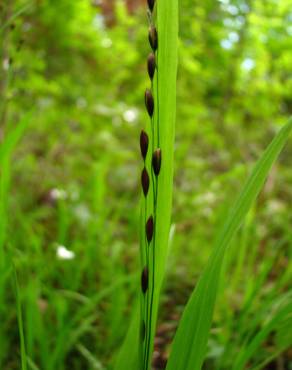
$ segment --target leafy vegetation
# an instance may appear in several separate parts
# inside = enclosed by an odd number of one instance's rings
[[[151,124],[143,103],[143,93],[150,83],[145,62],[149,53],[146,5],[143,1],[35,1],[11,0],[0,4],[1,63],[0,96],[0,369],[134,369],[139,355],[140,308],[137,299],[141,276],[139,230],[145,230],[144,221],[140,224],[140,172],[142,168],[138,142],[141,129],[145,129],[150,139],[150,154],[157,146],[162,149],[161,171],[156,179],[159,190],[157,198],[156,275],[154,292],[153,319],[150,324],[146,367],[150,368],[152,346],[154,345],[153,368],[166,369],[204,369],[208,370],[273,369],[291,369],[291,262],[291,144],[290,140],[265,181],[269,169],[289,137],[291,122],[282,128],[291,113],[291,4],[289,0],[271,1],[228,0],[214,1],[180,0],[178,12],[175,1],[158,0],[152,19],[158,29],[158,68],[153,79],[154,119],[160,126],[159,136],[152,140]],[[177,89],[175,85],[177,16],[179,16],[179,47]],[[155,195],[151,183],[146,208],[151,211]],[[169,231],[173,165],[174,169],[173,206]],[[249,180],[237,203],[236,196],[248,176]],[[174,138],[175,93],[177,97],[176,134]],[[151,154],[145,161],[147,170],[151,174]],[[262,157],[249,177],[249,172],[259,157]],[[155,108],[159,103],[160,115],[159,123]],[[262,158],[263,150],[272,141]],[[258,200],[254,201],[263,184]]]

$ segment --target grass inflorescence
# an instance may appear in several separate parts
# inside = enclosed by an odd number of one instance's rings
[[[282,123],[288,112],[285,78],[289,63],[277,63],[290,59],[285,53],[287,20],[266,21],[260,2],[251,7],[233,6],[234,18],[243,17],[237,39],[226,51],[220,39],[224,34],[235,36],[232,23],[224,24],[230,6],[222,2],[195,4],[196,20],[193,24],[193,2],[179,2],[184,8],[181,20],[181,67],[179,81],[178,141],[174,149],[178,15],[178,0],[147,0],[148,27],[141,12],[135,10],[140,1],[71,2],[63,0],[38,7],[30,1],[12,0],[0,5],[0,33],[2,37],[0,96],[0,298],[2,324],[0,328],[0,369],[112,369],[112,362],[116,361],[116,370],[150,370],[158,361],[152,361],[154,335],[159,336],[155,342],[155,360],[161,359],[168,370],[259,370],[268,367],[288,368],[288,349],[292,342],[288,328],[292,327],[291,268],[289,264],[291,237],[289,221],[289,156],[282,156],[258,203],[254,202],[291,131],[291,122],[281,129],[256,166],[229,215],[230,194],[249,170],[249,163],[237,165],[239,152],[247,162],[258,154],[258,145],[251,145],[250,138],[261,134],[262,144]],[[145,108],[140,140],[141,157],[128,167],[122,165],[128,159],[124,149],[136,145],[136,128],[141,119],[140,111],[134,107],[141,84],[141,61],[139,50],[143,55],[145,86]],[[129,175],[137,165],[140,169],[141,214],[140,225],[141,265],[136,262],[137,211],[134,177]],[[175,198],[174,224],[170,229],[174,152],[176,156],[177,176]],[[120,354],[115,355],[128,324],[129,304],[138,290],[130,327]],[[258,44],[249,41],[265,31],[268,24],[274,36],[272,43]],[[35,111],[27,125],[16,122],[31,105]],[[163,278],[166,288],[158,331],[156,327]],[[261,55],[272,56],[276,45],[279,58],[267,64]],[[268,12],[286,14],[284,7],[274,3]],[[100,19],[99,6],[103,7],[112,20]],[[181,306],[195,285],[180,321]],[[217,296],[215,329],[210,331]],[[254,98],[260,88],[259,107],[253,107]],[[168,253],[170,257],[166,279],[165,269]],[[261,76],[270,76],[268,87]],[[116,13],[108,9],[116,4]],[[212,249],[212,235],[217,236]]]
[[[143,337],[143,347],[141,359],[142,369],[147,369],[149,365],[151,352],[151,334],[153,311],[153,305],[155,281],[155,266],[156,234],[157,230],[156,223],[159,174],[161,165],[161,149],[157,148],[159,145],[159,103],[158,80],[157,60],[158,58],[158,36],[157,29],[155,25],[155,0],[148,0],[148,16],[150,24],[148,37],[150,46],[152,50],[148,56],[147,61],[147,68],[151,86],[145,90],[145,105],[150,121],[150,141],[149,146],[152,153],[148,153],[148,136],[143,129],[140,136],[140,141],[141,151],[144,162],[141,179],[142,187],[145,199],[144,202],[144,211],[143,218],[145,226],[142,232],[146,236],[141,239],[146,241],[141,246],[142,260],[145,260],[145,266],[142,271],[141,284],[143,295],[141,302],[142,326],[145,326],[145,333]],[[156,74],[156,84],[152,83]],[[149,186],[151,184],[151,192],[149,195]],[[150,161],[145,159],[149,155]]]

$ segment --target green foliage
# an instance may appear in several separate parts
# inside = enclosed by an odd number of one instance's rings
[[[200,370],[205,357],[206,349],[218,287],[223,260],[227,249],[234,234],[238,229],[242,223],[246,215],[261,189],[274,162],[277,158],[287,140],[292,129],[292,118],[278,134],[267,149],[262,157],[258,162],[242,191],[219,235],[216,240],[213,252],[203,273],[198,282],[185,310],[175,338],[167,369],[172,370],[177,369]],[[242,367],[234,365],[234,369],[240,370]],[[288,307],[285,307],[284,312],[289,312]],[[278,320],[278,314],[274,319]],[[282,311],[280,316],[283,317]]]
[[[0,276],[0,369],[19,369],[21,362],[20,335],[17,323],[21,306],[28,368],[52,370],[98,368],[111,369],[131,321],[140,271],[139,254],[139,177],[141,166],[138,145],[139,132],[147,123],[143,100],[144,89],[148,84],[145,62],[149,51],[145,3],[138,1],[8,0],[0,4],[0,153],[27,111],[33,110],[26,130],[9,153],[9,160],[1,158],[0,179],[0,245],[5,257],[0,260],[3,270]],[[249,168],[291,113],[291,59],[290,0],[256,1],[239,0],[219,1],[179,0],[179,49],[176,133],[174,153],[174,187],[171,246],[158,320],[158,334],[168,327],[164,338],[158,337],[155,353],[169,353],[169,342],[190,290],[190,282],[196,282],[209,257],[213,238],[248,173]],[[230,370],[238,356],[238,366],[245,361],[253,368],[272,365],[276,358],[287,367],[287,344],[292,342],[284,329],[289,320],[273,321],[282,308],[275,304],[285,297],[289,298],[291,276],[291,198],[291,145],[289,145],[273,169],[261,194],[232,242],[224,263],[204,367],[208,370]],[[19,284],[18,305],[13,290],[13,270],[6,251],[14,262]],[[58,253],[61,245],[74,254],[72,259],[62,259]],[[174,91],[160,90],[164,100]],[[256,339],[256,334],[262,330],[268,334]],[[165,238],[169,220],[163,224]],[[264,331],[271,321],[272,332]],[[114,12],[108,8],[115,2]]]
[[[25,117],[17,126],[7,133],[7,135],[2,143],[0,150],[0,166],[1,170],[0,185],[0,266],[0,301],[2,306],[5,302],[7,283],[11,267],[12,265],[13,273],[13,280],[15,287],[17,314],[20,338],[21,358],[21,365],[23,370],[26,370],[26,357],[21,307],[17,277],[13,262],[7,257],[4,248],[7,237],[7,231],[9,220],[7,200],[10,189],[11,175],[11,158],[13,151],[21,138],[28,123],[29,117]],[[6,345],[3,333],[1,328],[1,340],[0,345],[1,349],[0,354],[0,365],[5,355],[5,351],[9,350]]]

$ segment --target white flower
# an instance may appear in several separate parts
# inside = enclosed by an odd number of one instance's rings
[[[75,253],[72,251],[68,250],[65,246],[61,245],[60,244],[57,248],[56,254],[58,259],[63,260],[70,260],[75,258]]]

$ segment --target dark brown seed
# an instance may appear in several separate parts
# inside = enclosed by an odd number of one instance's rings
[[[157,29],[153,26],[152,25],[149,29],[149,42],[151,47],[153,51],[156,51],[158,46],[158,40]]]
[[[142,320],[141,325],[140,333],[142,341],[144,341],[146,333],[146,327],[145,322],[146,321]]]
[[[141,179],[141,180],[144,196],[146,197],[148,193],[149,187],[149,182],[150,182],[148,173],[145,167],[144,168],[142,172]]]
[[[146,234],[148,243],[150,243],[153,237],[154,225],[153,215],[152,217],[151,215],[147,221],[146,226]]]
[[[148,57],[147,63],[148,71],[149,76],[151,80],[153,79],[155,72],[156,66],[156,62],[154,53],[150,53]]]
[[[147,109],[147,111],[150,117],[154,116],[153,115],[154,109],[154,101],[153,96],[151,90],[147,89],[146,88],[145,95],[145,105]]]
[[[144,160],[146,159],[146,156],[148,151],[149,139],[147,133],[143,130],[142,129],[140,136],[140,144],[141,154]]]
[[[155,150],[152,157],[152,165],[155,175],[158,176],[160,172],[161,166],[161,157],[162,157],[161,153],[161,149],[159,148]]]
[[[146,267],[145,266],[142,272],[141,279],[141,285],[143,294],[145,294],[148,288],[148,268]]]
[[[153,11],[155,3],[155,0],[147,0],[148,4],[148,6],[151,12]]]

